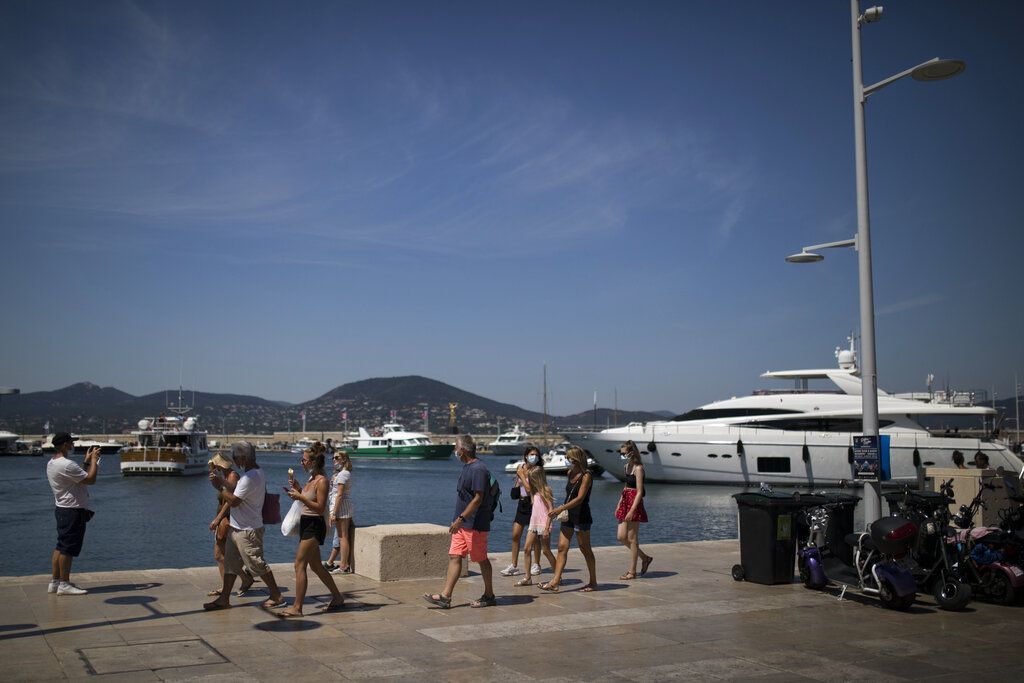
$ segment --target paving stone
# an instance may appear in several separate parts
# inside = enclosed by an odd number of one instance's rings
[[[728,570],[738,559],[736,541],[645,545],[658,559],[649,577],[631,582],[618,581],[627,553],[620,547],[595,549],[602,591],[579,593],[585,573],[580,556],[572,555],[564,593],[553,595],[496,582],[499,607],[473,610],[465,605],[483,589],[478,574],[459,582],[453,610],[431,610],[419,596],[439,589],[437,580],[380,584],[350,576],[340,586],[359,607],[330,615],[313,614],[322,594],[312,595],[304,619],[283,621],[258,607],[264,593],[233,601],[233,609],[209,613],[202,610],[206,590],[216,582],[216,568],[95,573],[78,577],[85,587],[113,589],[61,601],[41,591],[47,577],[0,577],[0,657],[0,681],[114,678],[118,680],[290,681],[364,680],[413,681],[585,681],[595,683],[630,680],[872,680],[1020,680],[1019,640],[1024,611],[976,602],[960,614],[941,611],[925,597],[908,613],[883,610],[874,599],[859,597],[836,601],[836,593],[808,591],[797,583],[769,586],[732,581]],[[202,643],[213,660],[176,651],[182,642]],[[277,576],[290,583],[291,564],[274,566]],[[508,555],[493,554],[496,564]]]

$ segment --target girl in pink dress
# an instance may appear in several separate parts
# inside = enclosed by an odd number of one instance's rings
[[[528,472],[529,489],[533,492],[532,503],[532,511],[524,550],[525,556],[529,558],[535,544],[540,543],[541,548],[551,566],[555,565],[555,558],[549,546],[551,520],[548,514],[554,505],[553,493],[546,481],[543,467],[535,467]],[[515,586],[525,586],[532,585],[531,570],[530,564],[528,560],[525,564],[526,570],[524,578],[517,582]]]

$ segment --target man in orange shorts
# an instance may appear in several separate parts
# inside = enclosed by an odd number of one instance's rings
[[[439,594],[424,594],[424,599],[442,609],[450,608],[453,591],[462,571],[462,559],[468,555],[470,561],[478,563],[484,584],[484,595],[469,604],[473,608],[497,606],[492,586],[492,567],[487,555],[487,539],[491,522],[490,475],[484,463],[476,457],[476,447],[471,435],[461,434],[456,437],[455,453],[464,466],[457,487],[457,500],[453,520],[448,531],[452,536],[449,552],[449,562],[444,590]]]

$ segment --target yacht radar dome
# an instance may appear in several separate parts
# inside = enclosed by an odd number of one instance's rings
[[[148,419],[139,420],[138,425],[139,430],[144,431],[149,430],[152,425],[151,421]]]

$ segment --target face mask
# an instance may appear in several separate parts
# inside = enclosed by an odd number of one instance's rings
[[[534,455],[529,455],[527,458],[527,462],[532,465],[536,465],[537,464],[539,460],[538,456]]]
[[[620,453],[620,459],[625,461],[629,459],[629,456],[626,454]]]

